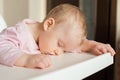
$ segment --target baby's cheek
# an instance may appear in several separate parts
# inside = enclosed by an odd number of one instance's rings
[[[73,50],[75,53],[81,53],[82,51],[80,47],[78,47]]]
[[[50,51],[50,46],[48,44],[44,43],[44,45],[42,42],[40,45],[39,43],[39,48],[41,52],[45,52]]]

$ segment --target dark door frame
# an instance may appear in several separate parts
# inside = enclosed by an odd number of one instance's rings
[[[116,6],[117,0],[98,0],[97,3],[97,16],[96,31],[95,40],[100,42],[112,44],[110,45],[115,49],[116,34]]]
[[[95,40],[100,42],[112,44],[111,45],[115,50],[116,38],[116,13],[117,5],[116,7],[117,1],[118,0],[97,0],[97,5],[98,3],[97,8],[98,6],[97,11],[97,20],[96,27],[97,25],[96,30]],[[108,80],[114,80],[114,75],[115,71],[114,73],[115,67],[115,61],[114,64],[105,69],[104,71],[106,74],[105,78],[103,79]]]

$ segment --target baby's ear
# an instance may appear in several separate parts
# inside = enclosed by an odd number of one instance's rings
[[[53,18],[49,18],[45,20],[44,23],[43,27],[45,31],[49,30],[53,28],[55,24],[55,19]]]

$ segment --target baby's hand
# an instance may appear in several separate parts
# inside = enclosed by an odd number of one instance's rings
[[[27,59],[25,66],[25,67],[34,68],[41,68],[41,69],[49,67],[51,64],[51,60],[49,55],[40,54],[36,54],[34,55],[30,55]]]
[[[113,57],[115,55],[115,51],[114,50],[109,44],[105,44],[97,42],[96,42],[93,47],[92,46],[91,52],[97,54],[98,55],[103,54],[109,52]]]

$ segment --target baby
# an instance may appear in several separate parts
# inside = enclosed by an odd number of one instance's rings
[[[46,68],[50,66],[51,64],[51,60],[50,56],[53,55],[57,55],[61,54],[65,52],[86,52],[93,53],[97,55],[103,54],[107,52],[111,52],[112,57],[115,53],[113,49],[109,44],[105,44],[90,40],[86,39],[87,34],[86,31],[86,24],[84,16],[80,9],[72,5],[68,4],[62,4],[52,9],[43,21],[44,22],[40,22],[29,19],[24,20],[13,27],[9,27],[3,30],[0,34],[0,63],[5,65],[12,66],[18,66],[32,68]]]

